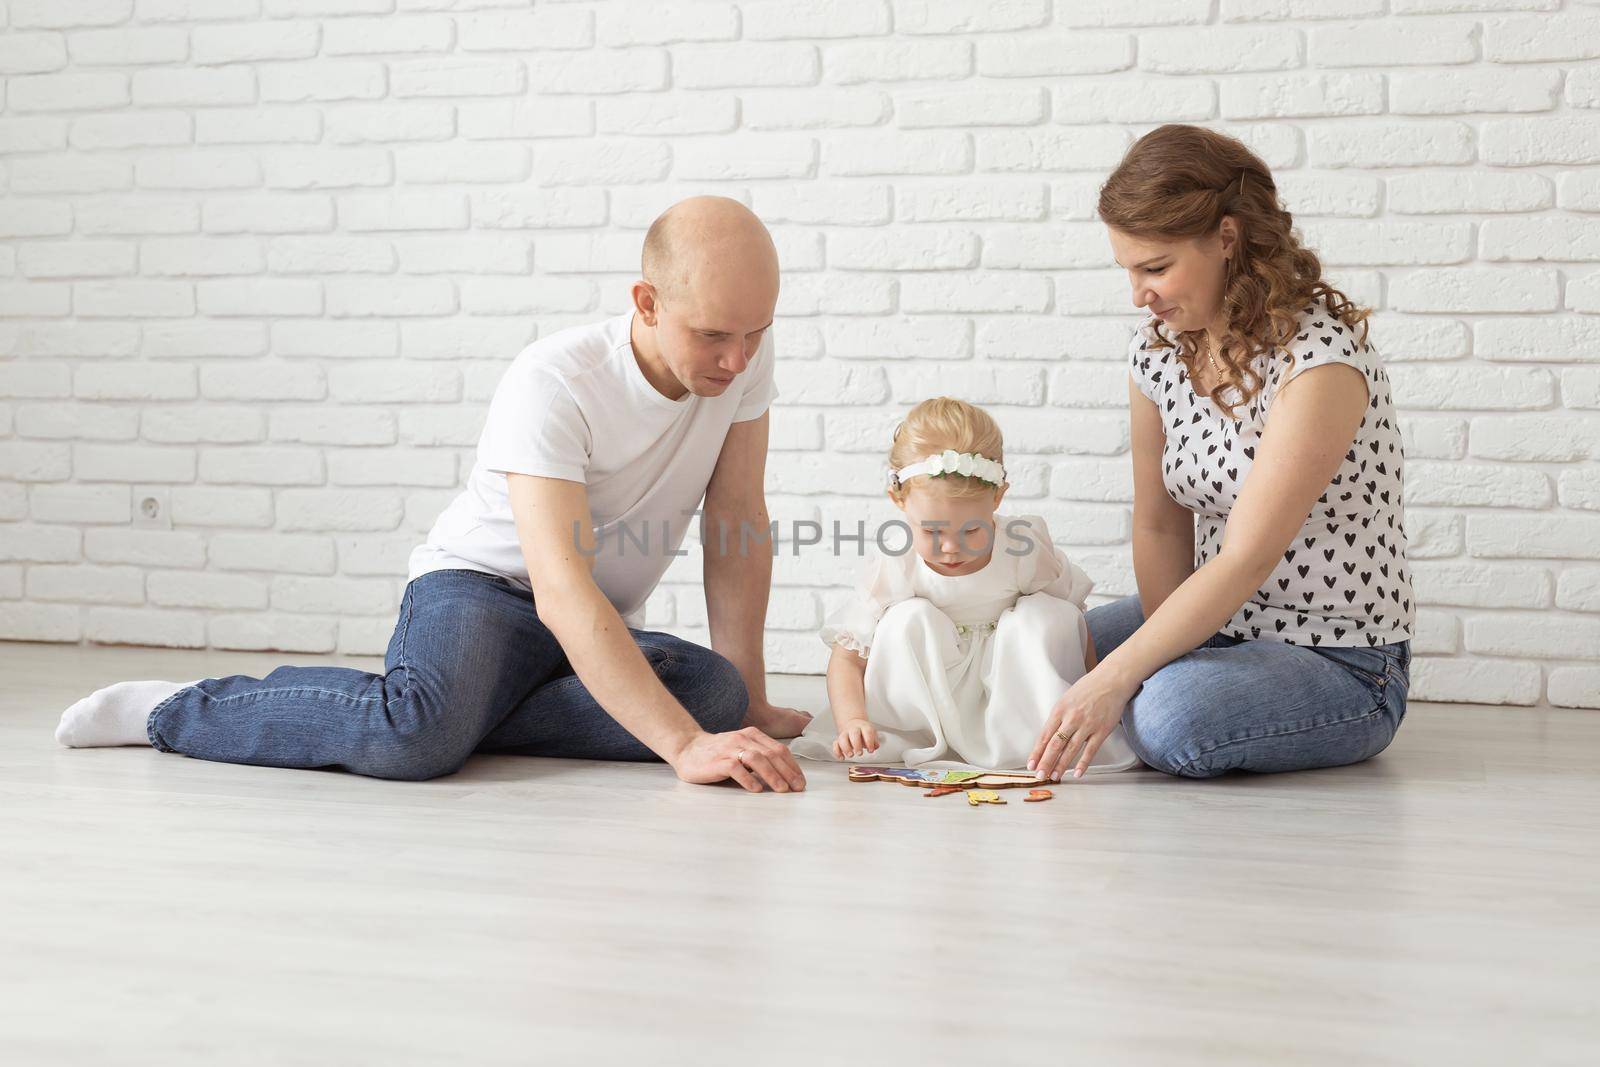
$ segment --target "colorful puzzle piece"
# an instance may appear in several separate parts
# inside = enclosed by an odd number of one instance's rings
[[[924,795],[928,797],[935,797],[959,793],[964,791],[961,786],[947,785],[940,785],[928,790]]]
[[[984,804],[1006,804],[1005,800],[995,791],[986,789],[966,790],[967,801],[969,805],[974,807]]]
[[[1054,794],[1050,789],[1032,789],[1024,799],[1024,802],[1040,802],[1052,799]]]

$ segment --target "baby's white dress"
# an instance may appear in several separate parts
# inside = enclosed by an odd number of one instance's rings
[[[827,646],[838,644],[867,658],[865,678],[867,716],[879,735],[880,749],[854,762],[950,765],[995,770],[1022,770],[1055,702],[1084,672],[1088,630],[1082,613],[1093,582],[1053,544],[1042,516],[996,516],[993,554],[982,570],[954,577],[936,572],[912,549],[898,556],[881,553],[866,564],[852,596],[826,619],[820,635]],[[790,746],[795,756],[830,761],[837,731],[831,716],[820,716]],[[1120,723],[1095,756],[1089,772],[1128,770],[1138,764]]]

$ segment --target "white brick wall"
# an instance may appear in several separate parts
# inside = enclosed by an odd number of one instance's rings
[[[775,517],[828,523],[887,518],[875,478],[892,416],[921,396],[951,391],[991,406],[1008,432],[1014,506],[1041,511],[1109,595],[1132,591],[1122,345],[1134,318],[1092,210],[1096,186],[1136,135],[1160,121],[1208,122],[1245,138],[1276,168],[1286,200],[1339,283],[1379,307],[1375,337],[1391,363],[1411,458],[1409,519],[1421,607],[1414,695],[1436,699],[1600,707],[1600,2],[1565,0],[700,0],[653,4],[577,0],[0,0],[0,638],[381,653],[407,555],[467,471],[482,411],[507,360],[530,338],[623,309],[643,228],[671,200],[710,190],[746,200],[770,222],[787,266],[778,330],[782,362],[768,483]],[[856,566],[814,551],[778,560],[768,650],[774,670],[820,670],[815,627]],[[705,640],[705,612],[693,559],[674,564],[650,611],[656,623]],[[162,499],[171,529],[135,528],[142,499]]]

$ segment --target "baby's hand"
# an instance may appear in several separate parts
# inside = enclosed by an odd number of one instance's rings
[[[876,751],[879,745],[875,728],[865,719],[855,719],[843,725],[833,745],[833,752],[837,759],[855,758]]]

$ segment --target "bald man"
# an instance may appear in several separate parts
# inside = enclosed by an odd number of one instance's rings
[[[696,198],[676,204],[652,224],[629,314],[553,334],[517,356],[495,392],[467,484],[411,556],[409,580],[381,675],[334,667],[282,667],[262,679],[236,676],[187,683],[127,681],[92,694],[65,712],[56,738],[70,747],[140,744],[208,760],[294,768],[335,767],[382,778],[425,779],[454,772],[476,751],[617,760],[664,760],[688,783],[735,781],[748,790],[802,791],[805,778],[780,738],[799,734],[811,716],[767,702],[762,638],[772,569],[764,484],[774,355],[770,329],[779,288],[777,253],[763,224],[741,204],[722,198]],[[704,497],[704,578],[712,649],[639,627],[644,604],[675,554]]]

